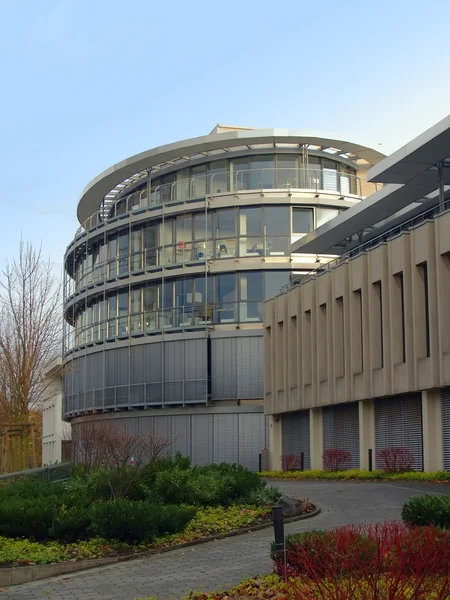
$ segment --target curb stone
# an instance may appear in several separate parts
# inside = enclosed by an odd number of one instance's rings
[[[272,526],[272,520],[263,523],[222,534],[188,542],[184,542],[165,547],[146,550],[128,555],[114,557],[55,563],[44,565],[40,565],[9,567],[0,567],[0,589],[34,581],[95,568],[133,560],[137,560],[171,551],[232,537],[261,530]],[[289,518],[284,520],[286,524],[316,516],[321,512],[321,508],[317,508],[309,513]]]

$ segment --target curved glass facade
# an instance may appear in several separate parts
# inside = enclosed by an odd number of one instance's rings
[[[69,419],[81,419],[88,413],[99,412],[148,411],[145,415],[120,417],[131,427],[135,420],[147,428],[163,426],[183,440],[183,449],[196,463],[228,456],[226,448],[234,448],[232,460],[256,468],[258,451],[269,444],[262,403],[264,389],[263,336],[263,301],[278,294],[283,286],[319,266],[321,257],[291,254],[291,244],[363,198],[363,184],[357,173],[357,164],[348,158],[317,151],[308,153],[297,145],[297,150],[233,150],[227,158],[206,152],[183,158],[182,166],[167,161],[161,170],[139,172],[97,204],[91,196],[87,205],[101,205],[99,211],[84,223],[66,251],[64,293],[65,328],[64,347],[66,366],[63,414]]]

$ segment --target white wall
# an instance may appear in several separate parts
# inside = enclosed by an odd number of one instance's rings
[[[71,440],[71,426],[62,420],[62,400],[63,394],[62,365],[61,358],[57,358],[49,364],[44,374],[44,383],[45,389],[43,403],[43,424],[42,447],[42,465],[45,466],[62,462],[62,441]]]

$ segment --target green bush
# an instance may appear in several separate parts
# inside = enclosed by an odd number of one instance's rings
[[[54,516],[50,533],[51,537],[60,540],[68,542],[73,542],[81,539],[85,539],[89,537],[89,531],[91,523],[91,517],[90,508],[85,506],[76,506],[69,508],[62,506],[58,514]]]
[[[419,497],[412,497],[403,505],[402,512],[402,517],[403,521],[411,525],[425,526],[429,525],[433,525],[437,527],[450,528],[450,496],[434,496],[427,495]]]
[[[28,537],[32,539],[39,540],[47,538],[54,518],[57,511],[57,508],[51,497],[41,496],[26,498],[18,498],[11,496],[0,501],[0,535],[8,537]]]
[[[106,539],[128,542],[148,542],[152,540],[159,534],[175,533],[182,530],[189,521],[195,515],[196,509],[188,506],[160,505],[153,505],[143,501],[133,501],[123,499],[92,505],[91,514],[91,526],[94,533]]]

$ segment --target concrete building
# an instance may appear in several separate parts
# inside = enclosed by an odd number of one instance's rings
[[[450,468],[450,200],[450,116],[369,170],[368,181],[385,183],[381,190],[293,244],[291,252],[339,255],[298,284],[289,285],[286,292],[267,302],[264,308],[265,348],[265,411],[270,417],[272,468],[279,468],[282,454],[303,454],[306,468],[322,468],[322,456],[325,449],[345,449],[351,453],[350,467],[368,469],[370,449],[375,466],[381,466],[377,451],[393,447],[407,447],[414,456],[414,469],[429,471]]]
[[[42,465],[46,466],[63,462],[71,459],[71,428],[69,424],[63,421],[63,378],[62,359],[59,357],[49,363],[44,373],[44,383],[42,423]]]
[[[330,259],[315,253],[291,254],[291,245],[317,227],[358,203],[381,186],[365,181],[365,172],[383,157],[379,152],[350,142],[310,136],[297,131],[217,126],[209,135],[148,150],[109,168],[86,187],[77,205],[80,227],[65,253],[65,362],[64,417],[72,423],[74,436],[87,420],[108,421],[133,433],[158,430],[173,441],[173,450],[189,456],[195,464],[225,461],[256,468],[260,451],[268,446],[268,427],[264,414],[263,303],[293,279],[307,275],[312,268]]]

